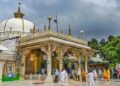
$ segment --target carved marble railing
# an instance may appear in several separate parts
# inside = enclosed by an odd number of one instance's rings
[[[46,75],[34,74],[25,74],[24,77],[25,80],[45,80],[46,76]]]
[[[25,80],[43,80],[44,81],[45,80],[47,75],[34,74],[25,74],[24,77]],[[52,75],[53,79],[55,78],[55,75]]]
[[[50,31],[43,31],[45,32],[40,32],[34,33],[24,37],[20,38],[19,41],[20,43],[25,42],[29,41],[27,40],[32,40],[45,37],[51,37],[49,36],[54,37],[65,40],[77,43],[84,45],[87,45],[87,41],[82,40],[68,35],[60,34],[62,33],[57,33]]]

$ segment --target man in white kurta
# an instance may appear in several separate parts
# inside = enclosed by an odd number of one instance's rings
[[[94,74],[90,69],[90,72],[88,74],[88,86],[94,86],[94,81],[95,75]]]
[[[97,77],[97,73],[95,69],[94,68],[93,72],[95,76],[96,79]]]
[[[60,84],[63,86],[65,85],[65,82],[67,78],[67,74],[66,70],[62,69],[59,75]]]

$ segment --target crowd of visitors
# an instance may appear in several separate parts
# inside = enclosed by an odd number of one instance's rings
[[[89,68],[88,72],[87,74],[83,68],[81,71],[81,68],[73,69],[69,70],[69,71],[64,68],[63,68],[60,70],[56,68],[54,68],[52,72],[52,73],[55,77],[54,79],[54,83],[61,83],[59,84],[64,85],[66,81],[68,81],[70,79],[76,81],[80,82],[78,81],[84,82],[88,81],[88,86],[94,86],[94,81],[98,80],[97,79],[101,80],[108,81],[111,79],[120,79],[120,68],[112,68],[114,69],[105,68],[101,69],[103,68]],[[41,70],[41,74],[43,75],[45,74],[45,70],[43,67]]]
[[[114,79],[120,79],[120,68],[115,68],[110,72],[112,72],[113,78]]]
[[[53,74],[55,75],[54,82],[57,83],[59,82],[62,86],[63,85],[65,84],[65,81],[69,80],[67,79],[72,79],[76,81],[79,81],[86,82],[87,79],[88,83],[88,86],[94,86],[94,81],[98,80],[97,79],[101,80],[108,81],[112,78],[113,79],[120,79],[120,68],[116,68],[112,69],[106,68],[102,69],[100,68],[98,69],[94,68],[90,68],[90,71],[89,69],[87,74],[83,69],[82,71],[79,67],[76,71],[75,68],[73,71],[72,69],[70,73],[68,73],[64,68],[60,70],[59,71],[56,67],[54,70],[54,73]]]

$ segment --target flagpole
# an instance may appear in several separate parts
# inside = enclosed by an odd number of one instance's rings
[[[57,34],[59,32],[58,29],[58,23],[57,16],[57,12],[56,14],[56,20],[57,20],[56,24]]]
[[[58,24],[57,15],[57,11],[56,13],[56,18],[54,20],[55,24],[56,22],[56,26],[57,34],[59,32],[58,28]]]

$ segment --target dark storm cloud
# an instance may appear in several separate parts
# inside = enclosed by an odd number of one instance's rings
[[[13,12],[15,12],[17,8],[17,5],[18,1],[22,2],[23,3],[21,7],[23,12],[26,14],[25,18],[33,22],[41,29],[43,29],[43,25],[48,23],[47,20],[47,16],[51,16],[54,18],[56,14],[56,12],[58,13],[59,27],[61,29],[66,33],[68,32],[68,24],[71,24],[72,31],[74,36],[79,37],[80,35],[80,30],[84,30],[84,34],[87,39],[94,38],[105,38],[109,35],[111,34],[114,35],[120,35],[120,6],[120,2],[119,0],[12,0],[14,2],[11,2],[11,0],[2,0],[0,2],[0,10],[5,10],[0,12],[0,21],[4,20],[5,18],[9,18],[12,16]],[[52,29],[56,30],[55,29],[55,25],[53,21],[52,23]]]

